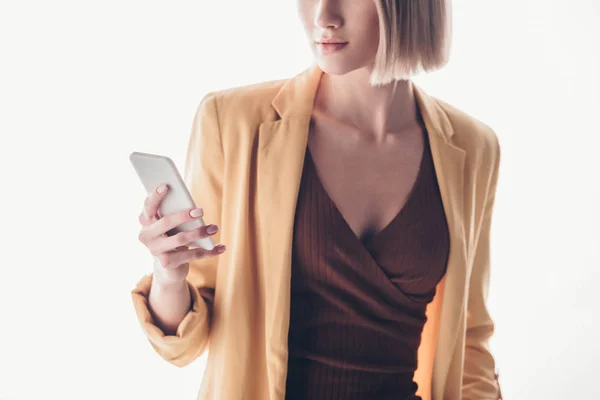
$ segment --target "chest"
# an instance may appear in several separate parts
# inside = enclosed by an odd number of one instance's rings
[[[390,135],[390,140],[382,144],[348,135],[325,124],[316,122],[311,125],[308,146],[318,176],[324,189],[357,237],[362,240],[373,236],[384,229],[404,207],[414,188],[421,167],[424,148],[424,140],[426,133],[420,125],[396,135]]]

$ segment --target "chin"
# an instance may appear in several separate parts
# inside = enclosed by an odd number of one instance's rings
[[[326,73],[330,75],[345,75],[362,67],[359,65],[354,65],[350,63],[346,62],[337,61],[329,60],[324,60],[321,58],[317,58],[316,61],[320,69]]]
[[[360,57],[352,59],[353,58],[347,56],[345,57],[340,54],[333,54],[329,55],[315,54],[315,61],[321,70],[330,75],[343,75],[372,66],[374,59],[364,59]]]

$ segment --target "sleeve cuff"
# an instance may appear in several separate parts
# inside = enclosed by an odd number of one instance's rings
[[[175,335],[166,335],[154,322],[148,306],[148,298],[152,282],[152,275],[145,275],[136,285],[131,293],[137,319],[142,329],[153,348],[163,359],[177,366],[183,366],[193,361],[203,351],[208,338],[209,315],[206,303],[200,294],[199,290],[188,282],[188,286],[190,290],[192,306],[178,327]]]

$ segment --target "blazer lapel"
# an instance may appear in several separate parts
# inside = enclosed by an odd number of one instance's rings
[[[259,128],[257,167],[257,206],[258,230],[261,234],[259,246],[260,259],[264,261],[262,266],[265,291],[265,329],[267,344],[267,370],[269,381],[271,400],[281,399],[284,392],[287,366],[287,344],[288,340],[292,243],[295,212],[307,144],[309,128],[314,100],[321,74],[317,68],[313,67],[285,83],[271,103],[281,119],[262,123]]]
[[[432,398],[436,400],[443,399],[444,388],[454,350],[458,332],[465,317],[463,313],[466,294],[467,260],[467,245],[465,236],[464,213],[464,167],[466,154],[465,150],[457,146],[451,139],[454,133],[452,126],[445,113],[436,102],[417,86],[413,84],[415,95],[423,116],[430,140],[433,161],[448,224],[450,237],[450,248],[447,269],[443,284],[441,312],[439,316],[439,330],[437,339],[433,369],[432,392]]]
[[[265,329],[267,344],[267,368],[271,400],[281,399],[284,392],[287,367],[292,242],[295,212],[314,100],[322,72],[316,65],[286,82],[271,103],[280,119],[263,122],[259,128],[257,151],[257,220],[260,236],[257,250],[261,261],[262,280],[264,285]],[[435,323],[440,325],[437,339],[433,369],[433,399],[441,399],[457,336],[463,317],[466,283],[466,245],[463,218],[463,179],[465,151],[451,142],[453,130],[445,114],[433,100],[417,86],[413,85],[429,136],[434,164],[450,232],[450,252],[444,284],[441,312]]]

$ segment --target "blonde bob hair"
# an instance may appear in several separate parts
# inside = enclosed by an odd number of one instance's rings
[[[423,72],[428,72],[440,69],[448,63],[451,42],[451,0],[375,0],[379,16],[380,36],[379,45],[370,81],[372,85],[384,85],[397,80],[404,80]]]

